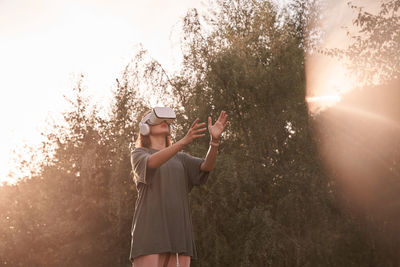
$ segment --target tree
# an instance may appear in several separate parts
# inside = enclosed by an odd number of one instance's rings
[[[180,75],[175,78],[175,90],[188,118],[177,123],[187,125],[191,118],[199,117],[206,119],[208,115],[216,116],[222,108],[229,113],[230,126],[224,138],[217,166],[206,186],[195,190],[192,194],[193,217],[199,239],[199,252],[202,257],[194,266],[278,266],[325,265],[333,260],[326,249],[320,247],[321,242],[334,246],[335,240],[329,229],[325,222],[335,219],[333,197],[328,193],[326,177],[318,163],[318,156],[311,138],[305,101],[304,56],[304,35],[298,32],[298,25],[289,14],[280,15],[276,7],[268,1],[219,1],[210,16],[201,17],[196,10],[191,10],[184,20],[184,66]],[[188,148],[192,154],[204,155],[208,140],[203,140]]]
[[[380,10],[375,14],[365,11],[363,7],[358,6],[349,2],[350,7],[357,11],[357,15],[352,24],[356,27],[356,32],[347,32],[351,39],[350,45],[345,50],[335,49],[330,50],[330,54],[341,57],[345,57],[349,59],[351,63],[350,68],[357,74],[359,81],[366,85],[386,83],[400,78],[399,74],[400,72],[400,56],[398,52],[400,47],[400,16],[399,12],[400,4],[400,0],[383,0],[380,6]]]

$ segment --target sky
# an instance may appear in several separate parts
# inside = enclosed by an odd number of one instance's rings
[[[350,62],[347,60],[339,60],[333,57],[324,56],[319,53],[308,54],[306,58],[307,100],[309,109],[311,113],[316,113],[328,107],[336,105],[341,99],[343,95],[357,87],[357,82],[352,73],[348,70],[347,66]],[[319,26],[324,33],[323,40],[321,46],[330,49],[334,48],[345,49],[350,45],[351,40],[347,34],[347,31],[352,34],[357,34],[358,28],[353,27],[353,21],[356,17],[358,10],[350,9],[348,0],[323,0],[324,11],[320,13],[320,19],[318,22]],[[371,13],[376,13],[380,5],[380,1],[372,0],[353,0],[351,4],[363,7],[364,10]]]
[[[41,138],[40,133],[46,126],[46,120],[51,116],[55,117],[68,107],[63,95],[69,95],[78,74],[83,72],[88,93],[94,102],[104,105],[110,99],[112,86],[122,70],[130,60],[140,44],[168,70],[173,70],[180,64],[178,39],[174,35],[181,20],[189,8],[204,8],[205,4],[199,0],[148,0],[144,1],[134,0],[116,0],[112,1],[98,0],[0,0],[0,122],[2,126],[0,134],[0,183],[10,171],[12,151],[28,144],[40,143]]]

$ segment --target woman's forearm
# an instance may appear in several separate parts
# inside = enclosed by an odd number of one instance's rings
[[[203,162],[200,167],[200,170],[205,171],[212,171],[214,167],[216,160],[217,154],[218,152],[219,138],[225,129],[227,125],[227,118],[228,116],[225,111],[221,111],[220,115],[218,119],[213,126],[212,121],[212,119],[209,115],[208,120],[208,128],[210,135],[211,139],[210,146],[204,161]]]
[[[181,140],[155,153],[150,156],[149,157],[147,161],[147,167],[152,168],[156,168],[160,166],[171,158],[185,146],[185,143]]]
[[[206,124],[204,123],[196,123],[200,120],[197,118],[193,123],[188,132],[182,139],[172,145],[161,150],[149,156],[147,163],[147,167],[152,168],[156,168],[160,166],[174,156],[178,152],[186,145],[190,144],[194,139],[204,136],[203,132],[207,129],[202,127]]]
[[[209,149],[203,162],[200,166],[200,170],[203,171],[212,171],[215,165],[216,159],[218,152],[218,146],[212,145],[210,145]]]

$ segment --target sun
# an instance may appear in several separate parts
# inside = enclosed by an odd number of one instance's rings
[[[309,109],[312,114],[317,113],[336,104],[341,100],[341,96],[355,88],[355,82],[352,77],[353,77],[343,62],[319,55],[317,56],[311,56],[307,58],[306,73],[306,101],[308,104]]]

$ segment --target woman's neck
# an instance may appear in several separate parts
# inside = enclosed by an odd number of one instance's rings
[[[164,135],[151,135],[149,136],[150,140],[150,148],[158,150],[161,150],[165,148],[166,146],[166,136]]]

